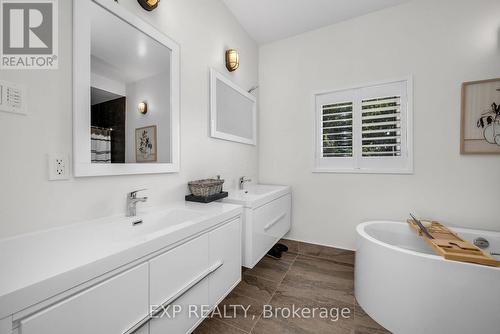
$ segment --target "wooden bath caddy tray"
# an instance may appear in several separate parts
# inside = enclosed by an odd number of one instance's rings
[[[433,221],[431,222],[422,222],[433,239],[425,234],[413,219],[408,219],[407,222],[419,235],[423,237],[426,241],[434,250],[438,254],[449,260],[473,263],[484,265],[497,267],[500,266],[500,261],[496,259],[491,255],[483,251],[471,243],[463,239],[450,229],[441,223]]]

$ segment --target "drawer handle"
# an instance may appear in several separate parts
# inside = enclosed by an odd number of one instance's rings
[[[219,268],[223,265],[223,261],[219,261],[206,270],[201,274],[169,298],[156,309],[158,310],[153,311],[151,317],[157,316],[163,312],[163,309],[167,307],[178,299],[190,289]]]
[[[123,334],[131,334],[135,332],[146,324],[152,319],[162,313],[164,309],[165,309],[183,295],[189,290],[208,276],[223,266],[224,262],[220,260],[206,270],[178,291],[170,297],[155,310],[136,324],[131,328]]]
[[[286,212],[284,213],[265,226],[264,229],[266,231],[270,229],[270,228],[276,224],[282,219],[286,216]]]

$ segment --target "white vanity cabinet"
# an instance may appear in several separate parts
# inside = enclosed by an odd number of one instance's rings
[[[189,316],[190,307],[198,308],[202,305],[208,305],[209,286],[206,277],[212,274],[208,259],[209,243],[209,234],[205,234],[162,255],[150,261],[150,297],[152,308],[161,304],[158,316],[150,321],[150,334],[175,333],[186,333],[199,321],[198,317]]]
[[[288,186],[254,184],[245,189],[230,193],[228,198],[224,199],[224,202],[238,204],[244,207],[243,213],[242,234],[242,265],[248,268],[253,268],[279,240],[287,234],[291,227],[292,195],[292,189]]]
[[[221,267],[212,274],[209,278],[209,305],[213,306],[219,303],[223,297],[237,285],[241,278],[241,242],[242,236],[241,227],[241,223],[233,223],[227,224],[218,228],[209,234],[210,249],[209,256],[209,262],[213,265],[221,264]]]
[[[252,267],[290,230],[291,199],[291,195],[287,194],[264,205],[249,212],[252,223],[252,242],[250,246],[251,252],[249,253],[250,257],[246,261],[252,263]]]
[[[107,278],[95,278],[91,284],[85,284],[85,288],[74,287],[74,293],[66,294],[62,297],[52,296],[53,302],[31,306],[0,321],[0,334],[146,334],[179,334],[190,333],[203,320],[204,316],[230,292],[241,279],[241,216],[233,217],[223,222],[214,224],[203,231],[178,241],[164,251],[159,250],[137,259],[125,269],[115,268]]]
[[[68,334],[111,333],[123,333],[148,314],[149,309],[148,294],[148,263],[139,266],[127,271],[45,309],[19,321],[18,334]]]
[[[160,315],[150,321],[150,334],[179,333],[187,333],[195,327],[212,307],[217,305],[239,282],[241,278],[241,227],[240,220],[235,220],[217,228],[206,234],[154,259],[150,263],[150,297],[152,306],[162,305],[159,311]]]

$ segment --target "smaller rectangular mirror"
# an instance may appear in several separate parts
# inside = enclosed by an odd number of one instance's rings
[[[252,145],[256,145],[256,97],[244,90],[215,70],[211,69],[210,74],[210,102],[211,124],[211,137]]]

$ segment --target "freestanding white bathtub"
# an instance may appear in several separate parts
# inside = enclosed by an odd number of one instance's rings
[[[374,319],[394,334],[468,334],[474,333],[489,334],[500,334],[500,267],[491,267],[445,260],[439,256],[435,255],[430,246],[405,223],[382,221],[374,221],[357,225],[358,240],[355,265],[355,295],[362,308]],[[485,237],[490,243],[489,252],[500,253],[500,233],[466,229],[452,228],[469,242],[478,237]]]

